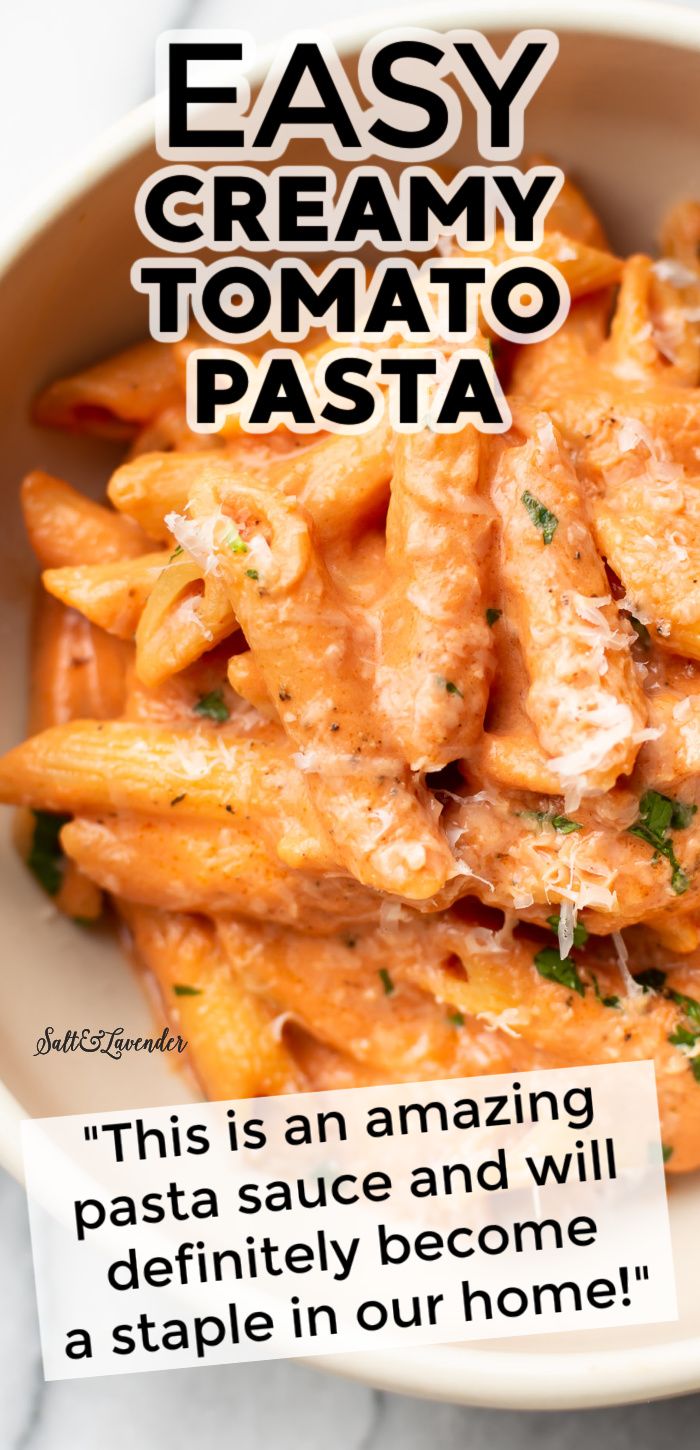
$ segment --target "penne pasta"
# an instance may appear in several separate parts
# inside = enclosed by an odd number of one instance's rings
[[[136,670],[143,684],[154,686],[191,664],[226,638],[236,629],[236,621],[226,592],[218,580],[203,575],[201,566],[184,554],[180,557],[170,556],[166,566],[161,570],[140,614],[136,630]]]
[[[38,470],[26,475],[20,493],[25,525],[32,547],[42,568],[58,568],[91,564],[101,564],[135,558],[148,549],[148,540],[136,524],[86,497],[61,480]]]
[[[357,922],[378,920],[379,906],[375,897],[351,879],[338,874],[319,881],[316,872],[285,869],[249,826],[245,830],[233,819],[225,826],[185,818],[175,823],[163,816],[122,814],[108,818],[78,817],[63,828],[61,842],[68,857],[98,885],[129,901],[171,910],[211,914],[224,912],[273,921],[322,935],[352,928]]]
[[[177,808],[182,816],[195,815],[223,825],[229,816],[251,823],[274,845],[282,861],[291,865],[336,863],[329,841],[310,802],[303,774],[294,768],[291,753],[283,744],[270,745],[200,725],[178,729],[142,722],[76,720],[67,725],[48,728],[8,753],[0,763],[0,800],[60,813],[82,814],[124,810],[170,815]]]
[[[262,672],[252,651],[246,650],[231,657],[228,662],[227,672],[230,685],[239,695],[261,713],[267,719],[279,721],[278,711],[268,692]]]
[[[381,615],[382,647],[377,675],[380,703],[389,727],[411,769],[435,770],[463,755],[481,734],[493,669],[492,634],[486,619],[488,557],[494,522],[493,509],[480,490],[480,435],[472,428],[444,437],[425,430],[398,438],[386,530],[386,558],[390,582]]]
[[[158,988],[162,1004],[171,1022],[187,1042],[189,1061],[209,1098],[216,1100],[298,1090],[306,1085],[275,1027],[271,1011],[253,994],[246,990],[217,949],[214,930],[193,917],[122,906],[136,954]]]
[[[696,905],[700,886],[695,877],[700,858],[700,825],[695,824],[694,802],[689,803],[688,824],[673,840],[673,862],[666,845],[630,829],[638,823],[638,798],[621,795],[613,819],[579,808],[575,814],[566,811],[562,800],[511,799],[478,793],[475,797],[449,802],[445,808],[445,827],[464,870],[465,880],[448,886],[431,906],[443,906],[466,891],[488,904],[542,924],[557,905],[568,902],[590,932],[607,936],[676,904],[676,911],[688,912]]]
[[[107,491],[115,508],[132,517],[154,538],[166,540],[170,531],[165,518],[170,513],[184,514],[197,487],[213,487],[224,497],[240,483],[299,499],[313,519],[319,539],[326,543],[338,535],[358,532],[381,513],[388,499],[392,462],[390,431],[384,423],[357,438],[329,437],[281,458],[256,460],[255,450],[239,447],[237,454],[203,458],[190,454],[147,454],[124,465],[114,472]]]
[[[135,559],[106,564],[91,564],[48,569],[43,572],[42,579],[44,587],[50,595],[82,614],[94,624],[122,639],[133,639],[145,605],[153,588],[170,557],[167,553],[142,554]]]
[[[389,1062],[395,1079],[413,1080],[417,1066],[416,1043],[420,1043],[421,1070],[429,1077],[440,1071],[446,1076],[469,1075],[478,1071],[508,1071],[513,1059],[509,1040],[467,1023],[458,1033],[446,1012],[431,998],[407,983],[397,990],[389,972],[390,992],[386,978],[387,940],[382,934],[361,937],[353,948],[335,940],[307,938],[300,953],[290,936],[273,927],[254,928],[239,920],[222,918],[218,925],[219,940],[232,969],[259,988],[281,1013],[289,1013],[304,1026],[313,1025],[314,1035],[337,1051],[349,1051],[356,1060],[382,1073]],[[527,1058],[528,1066],[538,1063],[535,1051]]]
[[[32,631],[34,643],[30,681],[29,729],[32,735],[50,726],[61,726],[81,716],[97,720],[113,719],[123,709],[130,652],[123,642],[112,638],[73,610],[67,609],[49,595],[41,594],[38,599]]]
[[[501,566],[505,601],[519,632],[529,680],[526,709],[548,759],[548,768],[558,776],[564,789],[579,796],[609,789],[620,774],[629,774],[646,731],[646,702],[634,669],[630,647],[633,632],[620,616],[610,595],[604,569],[582,514],[582,500],[576,477],[548,418],[535,415],[496,453],[491,493],[502,522]]]
[[[280,701],[280,721],[297,748],[296,757],[341,862],[364,884],[418,899],[431,896],[444,882],[452,869],[451,854],[425,806],[413,789],[405,765],[395,757],[372,708],[373,643],[370,631],[345,609],[314,545],[305,516],[291,501],[241,487],[226,499],[227,515],[221,510],[221,500],[203,493],[197,502],[197,517],[218,524],[217,563],[237,617],[257,658],[270,696]],[[316,653],[326,660],[333,672],[330,678],[307,666]]]
[[[34,406],[34,420],[43,426],[64,428],[116,439],[127,438],[141,425],[151,420],[180,396],[179,378],[171,349],[150,340],[132,347],[110,359],[52,384],[41,393]]]

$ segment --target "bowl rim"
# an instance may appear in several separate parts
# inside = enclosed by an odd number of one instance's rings
[[[474,1406],[514,1410],[557,1410],[601,1407],[679,1395],[700,1389],[700,1335],[655,1346],[563,1353],[505,1350],[481,1340],[479,1349],[464,1343],[414,1349],[305,1357],[313,1367],[390,1391]],[[667,0],[611,0],[474,0],[467,9],[457,0],[431,6],[431,0],[414,0],[408,8],[389,7],[370,14],[313,28],[327,32],[342,56],[353,53],[384,28],[413,26],[443,30],[466,27],[492,32],[534,27],[643,41],[700,51],[700,10]],[[100,134],[67,164],[54,170],[50,183],[32,189],[6,217],[0,247],[0,288],[13,265],[70,206],[154,141],[155,102],[150,98]],[[29,1116],[0,1080],[0,1164],[22,1183],[21,1122]],[[257,48],[251,76],[261,75],[271,59],[278,41]]]

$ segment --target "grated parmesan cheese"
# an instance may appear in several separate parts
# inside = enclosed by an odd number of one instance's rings
[[[617,931],[612,933],[612,938],[615,948],[619,969],[627,995],[632,998],[638,998],[644,995],[644,989],[635,980],[629,970],[628,965],[629,954],[621,932]]]
[[[217,534],[221,535],[221,525],[225,526],[228,532],[231,528],[231,522],[219,509],[200,519],[190,519],[175,512],[167,514],[164,520],[165,524],[176,541],[200,567],[205,575],[210,574],[216,576],[219,572],[219,563],[216,539]]]
[[[501,1031],[512,1038],[519,1038],[520,1034],[515,1027],[524,1025],[521,1020],[518,1008],[505,1008],[500,1012],[482,1011],[475,1014],[477,1019],[485,1024],[489,1031]]]
[[[577,919],[577,908],[571,900],[563,900],[560,904],[558,931],[559,954],[563,961],[568,957],[573,945],[575,928]]]

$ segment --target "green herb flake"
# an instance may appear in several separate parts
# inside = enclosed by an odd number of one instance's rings
[[[535,526],[542,534],[545,546],[551,544],[559,522],[557,517],[540,501],[529,491],[529,490],[525,490],[521,496],[521,501]]]
[[[212,720],[219,724],[229,720],[230,712],[224,699],[222,690],[218,689],[200,696],[194,707],[194,713]]]
[[[660,856],[668,860],[671,870],[671,886],[676,895],[683,894],[688,888],[691,881],[676,857],[673,845],[668,835],[669,830],[685,830],[696,811],[695,806],[674,800],[654,790],[648,790],[640,799],[638,820],[629,828],[629,832],[651,846],[655,853],[654,860]]]
[[[651,637],[648,628],[635,616],[625,611],[621,611],[625,614],[637,637],[638,643],[644,650],[649,650],[651,645]]]
[[[486,621],[489,627],[493,627],[502,616],[502,611],[499,609],[491,607],[486,609],[485,614]]]
[[[666,973],[657,968],[650,968],[636,975],[635,979],[638,985],[642,987],[645,992],[661,992],[665,989]]]
[[[455,1011],[448,1013],[448,1021],[456,1027],[460,1027],[464,1025],[465,1021],[464,1015],[460,1011],[456,1010]]]
[[[690,1062],[691,1070],[696,1082],[700,1083],[700,1056],[695,1056]]]
[[[683,830],[688,828],[697,810],[696,804],[675,801],[673,804],[673,811],[671,821],[671,829],[676,830]]]
[[[170,806],[173,807],[177,805],[183,801],[186,797],[186,793],[183,792],[170,800]]]
[[[668,993],[671,1000],[683,1010],[686,1015],[694,1021],[700,1024],[700,1002],[691,997],[673,990]]]
[[[176,997],[192,997],[202,995],[202,989],[186,984],[178,984],[173,985],[172,991]]]
[[[563,960],[554,948],[545,948],[536,953],[534,960],[534,965],[541,976],[546,979],[557,983],[584,996],[585,992],[585,987],[574,962],[569,959]]]
[[[679,1046],[693,1047],[700,1033],[679,1024],[676,1028],[673,1033],[668,1036],[668,1040],[672,1045]]]
[[[226,543],[233,554],[246,554],[248,551],[248,545],[243,541],[238,533],[232,533],[226,538]]]
[[[71,819],[68,815],[33,810],[34,828],[31,845],[27,860],[28,867],[39,883],[50,896],[55,896],[58,892],[62,882],[65,858],[60,845],[59,834],[62,827]]]
[[[382,984],[386,995],[391,995],[395,990],[395,986],[387,968],[382,968],[378,970],[378,975]]]
[[[690,883],[690,879],[687,874],[676,860],[672,860],[672,865],[671,884],[673,892],[677,895],[683,894],[688,890]]]
[[[589,934],[585,924],[577,922],[573,929],[573,947],[583,947],[588,939]],[[560,919],[560,912],[549,916],[547,919],[548,924],[554,932],[558,932]]]
[[[250,568],[252,569],[246,569],[245,573],[247,577],[255,581],[259,580],[259,574],[258,570]]]
[[[183,553],[183,548],[181,545],[177,545],[175,549],[171,554],[168,562],[170,563],[177,558]]]
[[[649,790],[640,798],[638,821],[630,828],[630,832],[658,847],[662,847],[673,817],[674,801],[654,790]]]
[[[554,829],[561,834],[569,834],[581,830],[582,828],[581,824],[563,815],[555,815],[551,817],[551,823]]]
[[[464,697],[462,692],[454,681],[448,679],[438,674],[435,678],[435,682],[438,687],[445,690],[449,695],[456,696],[463,700]]]
[[[674,1148],[670,1145],[662,1144],[662,1158],[664,1164],[668,1163],[673,1154]]]
[[[549,826],[561,834],[570,834],[582,829],[582,825],[574,820],[563,815],[550,813],[545,811],[524,810],[517,813],[522,817],[535,821],[542,827]]]

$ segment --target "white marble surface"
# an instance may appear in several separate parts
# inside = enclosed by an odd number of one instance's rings
[[[586,1450],[594,1442],[609,1450],[690,1449],[698,1444],[700,1397],[612,1411],[547,1415],[467,1410],[385,1395],[287,1362],[45,1385],[41,1374],[25,1201],[22,1191],[0,1171],[0,1450],[115,1450],[127,1442],[132,1450],[158,1450],[162,1446],[235,1446],[237,1450],[323,1450],[419,1450],[431,1444],[443,1450],[527,1450]],[[371,0],[298,0],[293,8],[279,0],[244,6],[239,0],[2,0],[3,54],[0,84],[3,210],[18,203],[93,136],[150,93],[152,86],[154,36],[170,26],[243,25],[265,41],[293,23],[294,27],[383,9]]]

